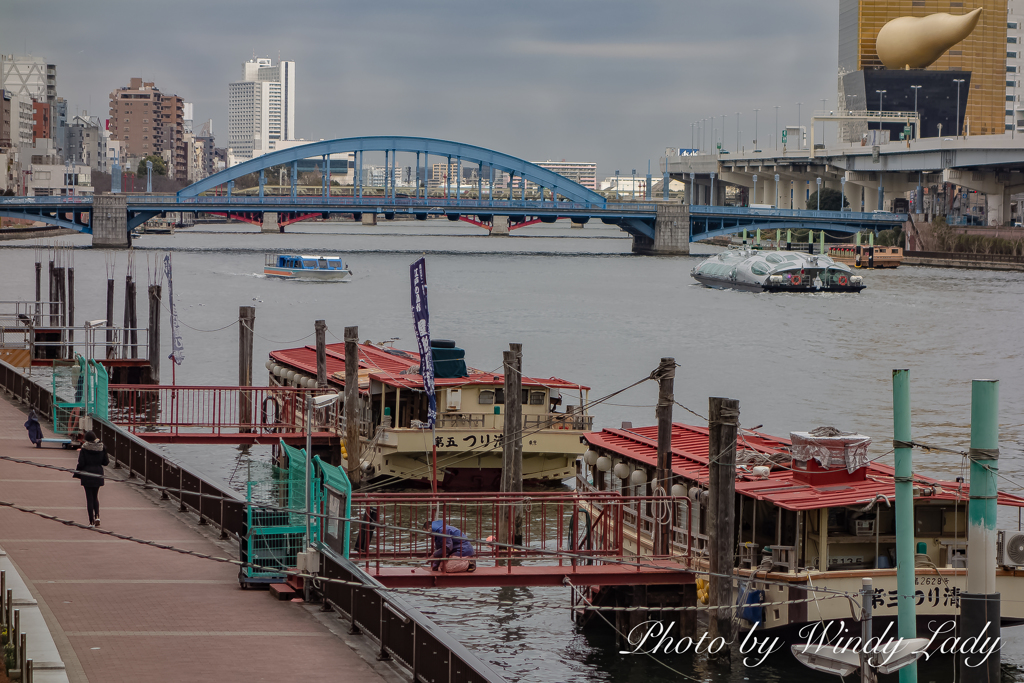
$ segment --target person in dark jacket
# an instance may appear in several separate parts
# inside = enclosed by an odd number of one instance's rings
[[[444,524],[443,520],[428,520],[423,523],[423,529],[428,529],[432,532],[434,552],[431,557],[431,568],[434,572],[439,570],[442,558],[459,557],[464,558],[473,558],[475,553],[471,542],[461,530],[453,526]],[[476,559],[471,559],[469,571],[474,571],[476,567]]]
[[[28,432],[28,436],[30,440],[37,448],[41,448],[41,444],[43,437],[42,431],[36,411],[31,409],[27,420],[24,425]]]
[[[104,446],[98,439],[94,432],[89,431],[85,433],[85,442],[80,450],[75,478],[79,478],[85,490],[90,526],[100,526],[98,493],[99,487],[104,486],[103,467],[109,464],[109,458]]]

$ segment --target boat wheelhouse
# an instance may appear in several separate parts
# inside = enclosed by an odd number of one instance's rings
[[[369,342],[359,344],[360,431],[364,449],[362,464],[364,477],[397,485],[428,484],[432,477],[432,451],[436,443],[439,487],[446,490],[480,491],[497,490],[501,475],[505,414],[504,376],[467,367],[464,351],[452,342],[434,339],[432,353],[435,371],[437,414],[434,432],[428,426],[428,398],[423,388],[419,354]],[[592,428],[592,419],[587,410],[590,387],[558,378],[522,377],[523,479],[528,483],[557,483],[574,476],[576,458],[586,449],[579,436]],[[316,349],[313,345],[270,352],[270,386],[315,386],[317,372]],[[345,380],[344,343],[326,345],[327,382],[334,391],[343,391]]]
[[[874,613],[877,625],[896,619],[895,496],[895,469],[866,459],[866,438],[856,434],[836,437],[837,449],[813,434],[793,433],[790,440],[742,429],[738,435],[735,493],[737,599],[743,599],[742,617],[793,638],[803,623],[850,620],[850,606],[845,599],[824,599],[809,587],[857,594],[865,577],[872,578],[875,592]],[[967,512],[970,485],[962,481],[946,481],[914,475],[915,558],[919,633],[928,633],[927,622],[956,619],[967,584]],[[708,523],[709,443],[708,428],[675,423],[672,427],[672,471],[687,495],[673,499],[670,553],[699,571],[707,569]],[[629,495],[648,495],[657,468],[657,425],[639,428],[607,429],[584,436],[594,454],[583,461],[579,488]],[[1000,520],[1014,520],[1013,529],[1002,529],[995,590],[1007,596],[1024,591],[1024,552],[1012,552],[1024,542],[1019,521],[1024,498],[999,491]],[[638,555],[652,555],[655,520],[651,510],[638,510],[625,517],[626,547]],[[1002,602],[1002,625],[1024,624],[1024,603]]]
[[[724,251],[708,258],[692,269],[691,276],[708,287],[761,292],[858,292],[865,288],[861,275],[855,275],[848,265],[834,261],[830,256],[791,251],[760,251],[744,249]]]
[[[265,259],[264,276],[283,279],[304,279],[328,281],[341,281],[349,279],[352,275],[351,271],[344,263],[342,257],[326,255],[266,254]]]

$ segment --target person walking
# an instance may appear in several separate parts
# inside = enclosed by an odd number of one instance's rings
[[[24,427],[28,430],[28,436],[32,444],[34,444],[36,448],[41,448],[41,444],[43,437],[43,433],[39,422],[37,414],[34,409],[29,411],[28,420],[24,423]]]
[[[85,440],[80,450],[76,472],[73,476],[80,479],[82,485],[85,490],[90,526],[100,526],[98,493],[99,487],[104,485],[103,467],[109,464],[109,458],[104,446],[98,439],[93,431],[87,431],[84,436]]]

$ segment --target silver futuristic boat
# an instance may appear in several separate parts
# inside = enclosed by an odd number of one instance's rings
[[[735,289],[746,291],[787,292],[858,292],[865,288],[861,275],[855,275],[849,266],[835,261],[828,256],[788,251],[757,251],[745,249],[725,251],[710,257],[702,262],[691,271],[691,275],[699,282],[709,287]]]

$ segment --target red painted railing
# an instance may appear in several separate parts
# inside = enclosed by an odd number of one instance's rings
[[[641,554],[651,560],[651,510],[661,520],[671,515],[671,558],[688,567],[692,557],[688,500],[648,496],[625,496],[612,492],[448,493],[408,493],[366,494],[354,493],[352,503],[352,518],[387,526],[354,523],[350,543],[351,559],[371,571],[382,567],[425,563],[434,549],[432,538],[422,528],[424,521],[439,519],[463,532],[471,541],[477,563],[505,565],[511,573],[514,565],[529,564],[562,566],[627,560],[636,554],[638,534],[641,540]],[[511,544],[503,529],[518,528],[520,532]]]
[[[158,386],[136,385],[110,385],[110,421],[134,433],[167,433],[175,435],[193,435],[202,434],[220,436],[242,433],[254,433],[264,435],[305,432],[306,402],[323,390],[285,387]],[[314,432],[337,431],[339,414],[335,406],[313,411],[312,428]]]

